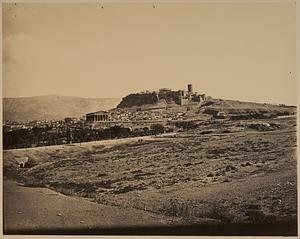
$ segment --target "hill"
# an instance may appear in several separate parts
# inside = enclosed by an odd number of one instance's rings
[[[157,104],[159,101],[157,94],[154,92],[148,93],[142,93],[130,94],[125,97],[123,97],[121,102],[118,104],[117,108],[126,108],[136,106],[140,106],[148,104]]]
[[[62,119],[65,117],[79,117],[89,112],[100,110],[107,110],[115,107],[121,100],[117,98],[84,98],[68,96],[62,96],[52,95],[50,96],[24,97],[16,98],[3,98],[3,120],[27,121],[48,119],[49,120]]]
[[[279,116],[295,114],[296,110],[296,106],[279,105],[263,103],[243,102],[236,100],[212,99],[210,99],[200,105],[203,110],[203,113],[215,115],[219,112],[223,112],[227,114],[233,115],[237,117],[241,117],[243,116],[252,118],[252,116],[257,116],[261,115],[270,116]]]
[[[122,119],[124,121],[139,120],[152,119],[165,121],[170,120],[204,120],[208,117],[233,119],[237,120],[242,119],[258,119],[271,118],[279,116],[285,116],[294,115],[296,112],[296,107],[280,104],[257,103],[253,102],[245,102],[237,100],[219,99],[208,97],[206,100],[199,103],[195,102],[190,102],[184,105],[179,105],[175,103],[169,103],[164,99],[151,103],[151,97],[141,97],[138,95],[137,100],[134,100],[137,94],[135,95],[131,95],[124,97],[120,104],[112,111],[116,114],[123,114]],[[143,103],[141,99],[144,99]]]

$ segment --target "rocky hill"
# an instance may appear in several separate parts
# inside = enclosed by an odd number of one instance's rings
[[[296,106],[279,105],[263,103],[248,102],[244,102],[236,100],[212,99],[202,103],[201,106],[203,113],[215,115],[219,112],[223,112],[237,117],[242,116],[251,116],[260,115],[279,116],[295,114],[296,110]]]
[[[153,93],[142,93],[130,94],[125,97],[123,97],[121,102],[118,104],[117,108],[126,108],[136,106],[140,106],[150,104],[154,104],[158,103],[159,100],[158,99],[157,94]]]
[[[46,119],[51,120],[58,119],[63,119],[66,117],[78,117],[82,116],[88,112],[91,112],[99,110],[107,110],[116,107],[120,100],[119,98],[83,98],[67,96],[62,96],[53,95],[49,96],[26,97],[14,98],[3,98],[3,121],[9,120],[24,121],[41,120]]]

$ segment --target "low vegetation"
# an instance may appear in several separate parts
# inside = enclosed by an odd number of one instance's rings
[[[149,131],[157,136],[140,139],[129,138],[109,144],[102,142],[92,144],[63,146],[4,151],[4,176],[14,178],[26,186],[35,187],[47,187],[67,195],[86,197],[98,203],[125,208],[133,208],[175,218],[185,224],[211,223],[216,224],[241,223],[259,223],[263,222],[272,223],[284,221],[295,221],[297,217],[296,142],[295,117],[271,119],[235,121],[225,120],[212,120],[197,123],[197,127],[188,123],[178,126],[184,128],[183,132],[168,136],[158,134],[166,130],[160,125],[154,125],[142,132]],[[20,168],[16,161],[17,157],[28,157],[33,163],[29,168]],[[109,131],[111,136],[120,135],[125,136],[131,132],[121,128],[114,128]]]
[[[140,136],[155,135],[171,131],[170,129],[166,129],[163,125],[159,124],[154,124],[149,127],[145,127],[133,130],[131,128],[120,126],[115,126],[103,129],[96,129],[84,128],[72,130],[72,131],[66,128],[59,132],[53,132],[48,128],[44,128],[22,129],[6,132],[4,132],[3,137],[3,145],[4,149],[24,148],[34,147],[65,144],[70,142],[75,143],[87,142],[99,140],[103,140],[119,138],[137,137]]]

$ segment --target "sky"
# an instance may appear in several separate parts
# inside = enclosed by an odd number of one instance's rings
[[[193,84],[194,91],[218,98],[260,102],[292,104],[296,106],[296,17],[295,4],[292,2],[278,3],[158,3],[154,9],[151,3],[104,3],[104,9],[97,3],[6,3],[2,5],[3,17],[3,97],[21,97],[47,95],[60,95],[93,98],[106,98],[123,97],[128,94],[148,90],[157,90],[161,88],[186,89],[189,83]]]

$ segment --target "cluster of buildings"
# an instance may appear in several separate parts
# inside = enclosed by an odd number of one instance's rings
[[[151,121],[172,120],[185,120],[184,116],[185,114],[181,112],[166,112],[162,113],[156,110],[140,111],[133,112],[125,110],[124,110],[116,112],[100,111],[99,111],[87,114],[86,118],[86,122],[89,123],[99,122],[114,124],[130,122],[144,122]]]
[[[44,129],[46,133],[47,132],[49,133],[53,132],[60,133],[58,132],[63,132],[66,127],[66,125],[73,125],[71,126],[82,128],[82,126],[85,122],[85,118],[68,117],[63,120],[46,120],[38,121],[40,120],[35,120],[28,122],[6,121],[3,125],[3,131],[5,132],[9,132],[22,129],[29,130],[29,131],[37,128],[40,129]]]
[[[46,120],[42,121],[35,120],[28,122],[11,121],[7,120],[4,124],[3,122],[3,128],[4,132],[8,132],[23,129],[30,130],[34,128],[53,128],[57,127],[58,128],[62,123],[62,121],[50,121]]]
[[[126,121],[130,122],[143,121],[150,121],[169,120],[178,120],[183,119],[184,114],[186,113],[180,112],[171,112],[164,110],[159,109],[155,109],[140,111],[129,111],[124,109],[120,110],[121,111],[111,113],[110,116],[111,116],[111,120],[114,121],[118,122],[118,121],[122,122]]]
[[[131,111],[126,109],[127,108],[123,106],[141,106],[142,103],[147,104],[154,104],[159,102],[164,101],[168,104],[176,103],[176,105],[183,106],[196,105],[206,100],[206,94],[198,94],[197,92],[193,92],[193,88],[192,84],[188,84],[187,90],[179,90],[175,91],[167,88],[163,88],[156,92],[148,92],[148,91],[137,94],[132,94],[124,97],[122,101],[117,108],[110,112],[106,111],[99,111],[86,114],[86,122],[90,123],[95,122],[105,122],[109,123],[118,122],[129,122],[159,120],[180,120],[184,119],[183,113],[178,112],[174,113],[170,112],[162,112],[158,110],[142,110],[144,111],[135,110]]]
[[[167,103],[171,103],[174,102],[178,105],[187,105],[194,102],[198,103],[202,102],[206,100],[206,95],[204,94],[198,94],[197,92],[193,92],[193,88],[192,84],[188,84],[187,91],[186,90],[182,90],[174,91],[170,89],[166,88],[161,88],[157,94],[158,100],[162,100],[162,99],[166,100]]]

